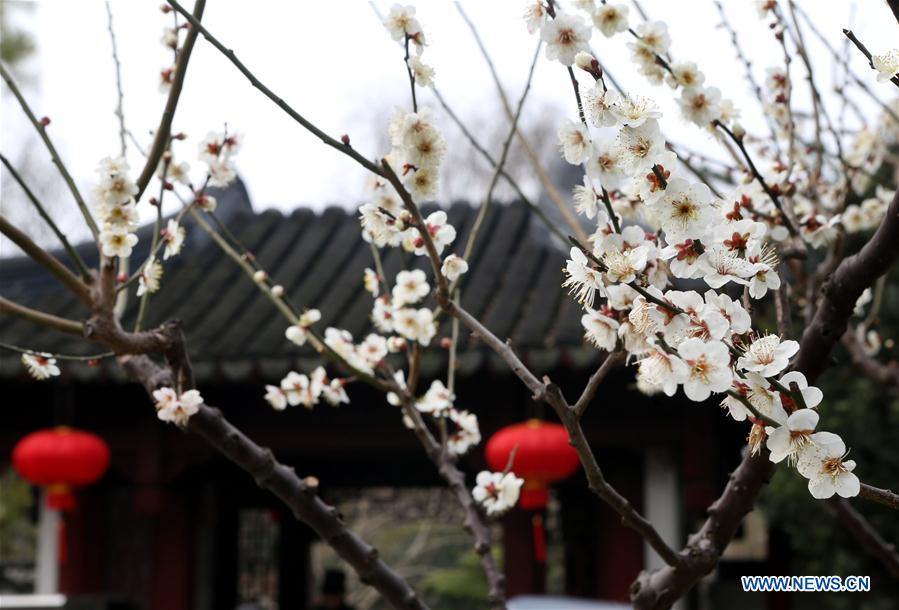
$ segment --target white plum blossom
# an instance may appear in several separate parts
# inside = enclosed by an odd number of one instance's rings
[[[419,269],[409,271],[405,270],[401,271],[397,274],[395,283],[392,292],[392,305],[399,307],[416,303],[426,296],[430,289],[427,281],[425,272]]]
[[[451,244],[456,239],[456,231],[454,227],[447,222],[447,213],[441,210],[431,213],[425,220],[425,225],[438,254],[440,254],[446,246]],[[425,242],[418,229],[414,228],[410,230],[409,244],[416,255],[423,255],[427,254],[427,250],[425,246]]]
[[[427,346],[436,333],[436,329],[432,311],[427,308],[416,309],[410,308],[402,308],[394,311],[393,316],[394,331],[410,341],[416,341],[423,346]]]
[[[548,14],[543,0],[529,0],[526,6],[523,16],[528,32],[532,34],[539,30],[547,20]]]
[[[287,396],[283,390],[280,387],[272,385],[265,385],[266,393],[264,397],[267,402],[276,410],[284,410],[288,404]]]
[[[661,390],[669,397],[676,393],[677,386],[688,378],[689,372],[687,363],[677,356],[666,352],[658,348],[654,348],[638,362],[638,370],[637,374],[638,382],[642,391],[650,390],[655,391]]]
[[[451,254],[444,259],[441,268],[441,272],[451,282],[458,280],[459,277],[467,272],[469,268],[468,262],[464,259],[454,254]]]
[[[60,370],[56,363],[56,359],[49,354],[41,353],[23,353],[21,357],[21,361],[32,377],[38,380],[45,380],[60,374]]]
[[[770,426],[766,428],[767,436],[767,447],[770,452],[769,458],[773,463],[778,463],[788,458],[791,464],[795,464],[803,452],[811,447],[813,443],[811,438],[818,423],[819,415],[816,411],[808,408],[795,411],[787,418],[786,424],[775,428]]]
[[[818,499],[827,499],[836,494],[845,498],[857,496],[860,490],[860,481],[853,471],[856,465],[855,460],[844,460],[847,453],[845,443],[838,435],[828,432],[817,432],[810,436],[811,446],[802,452],[797,463],[797,470],[809,480],[808,488],[812,496]]]
[[[435,72],[434,68],[425,63],[418,56],[411,56],[407,62],[409,67],[413,73],[416,85],[423,87],[433,87],[434,84]]]
[[[615,126],[620,121],[613,110],[620,101],[620,96],[616,92],[604,89],[601,83],[598,82],[584,92],[583,97],[584,110],[588,118],[593,126],[598,128]]]
[[[592,15],[592,19],[595,26],[604,36],[611,37],[617,33],[626,31],[628,28],[628,7],[622,4],[614,4],[604,3],[595,10]]]
[[[460,456],[466,454],[470,449],[482,441],[477,417],[473,414],[463,410],[450,409],[448,415],[448,419],[456,426],[456,430],[447,435],[447,449],[451,455]]]
[[[541,38],[546,44],[546,57],[550,60],[556,60],[567,66],[573,65],[575,57],[578,52],[587,50],[590,36],[590,29],[584,20],[579,16],[559,12],[555,18],[545,22],[540,29]]]
[[[307,375],[291,371],[281,381],[280,386],[286,397],[288,404],[292,406],[302,405],[309,409],[313,407],[317,398],[313,393],[309,378]]]
[[[472,496],[476,502],[482,505],[489,516],[501,514],[515,506],[518,500],[524,480],[517,477],[511,472],[507,473],[483,471],[476,476],[476,486],[472,491]]]
[[[429,414],[435,417],[442,417],[447,416],[453,405],[454,396],[440,380],[434,380],[429,388],[423,397],[416,401],[415,406],[420,412]]]
[[[582,164],[588,160],[592,153],[592,144],[589,132],[583,123],[573,120],[566,120],[559,129],[557,134],[560,149],[566,161],[571,164],[576,165]]]
[[[622,166],[626,172],[632,175],[638,175],[645,172],[649,172],[661,155],[665,152],[664,143],[658,124],[655,120],[651,120],[634,127],[626,127],[621,130],[618,137],[619,148],[622,160]]]
[[[394,4],[384,21],[384,25],[394,40],[402,42],[407,38],[416,42],[419,47],[424,44],[424,40],[420,23],[415,16],[416,10],[414,6],[406,5]]]
[[[708,186],[702,183],[691,184],[683,178],[674,178],[669,181],[662,197],[653,207],[669,242],[679,242],[689,239],[702,239],[713,224],[717,213],[710,205],[711,197],[711,192]]]
[[[594,268],[583,252],[577,247],[572,247],[570,251],[570,258],[567,262],[565,272],[567,277],[562,286],[569,287],[569,293],[575,296],[576,300],[586,307],[592,307],[596,290],[603,291],[604,287],[601,272]]]
[[[755,372],[764,377],[771,377],[776,375],[786,368],[790,358],[798,352],[799,348],[798,342],[791,340],[783,341],[776,335],[767,335],[755,339],[743,355],[738,358],[737,367],[747,371]]]
[[[104,256],[125,258],[130,256],[132,251],[138,240],[137,236],[120,227],[111,226],[101,231],[99,237],[101,246],[101,250]]]
[[[692,338],[684,341],[678,348],[678,354],[686,362],[688,370],[687,375],[683,383],[685,395],[691,400],[699,402],[705,400],[713,393],[723,392],[730,388],[733,375],[730,366],[730,356],[726,345],[720,341],[712,341],[707,343],[698,338]]]
[[[161,278],[163,273],[163,267],[154,256],[150,256],[141,269],[138,281],[138,288],[136,292],[137,296],[141,296],[145,293],[153,294],[159,290]]]
[[[637,128],[649,121],[661,118],[662,113],[650,98],[633,94],[621,97],[617,97],[610,107],[611,112],[618,120],[622,124],[628,127]]]
[[[899,50],[894,49],[882,54],[876,54],[871,57],[872,66],[878,72],[877,77],[878,82],[883,82],[888,81],[899,74]]]
[[[167,224],[166,228],[162,232],[162,237],[165,242],[165,246],[163,255],[163,259],[166,260],[179,254],[183,246],[186,235],[185,229],[174,219],[170,219]]]
[[[299,346],[303,346],[307,341],[309,334],[309,328],[321,319],[321,314],[319,310],[315,309],[308,309],[300,317],[297,324],[289,326],[285,331],[285,337],[290,341]]]
[[[803,373],[796,371],[791,371],[781,376],[779,380],[780,384],[792,390],[794,384],[807,408],[816,408],[823,400],[823,392],[818,388],[814,386],[809,386],[806,378]],[[795,410],[798,406],[792,397],[779,393],[781,403],[790,410]]]
[[[618,336],[619,322],[615,319],[606,315],[600,311],[594,310],[588,307],[585,314],[581,317],[581,323],[585,330],[585,338],[592,344],[601,349],[608,351],[614,350]]]
[[[684,89],[678,103],[685,118],[690,121],[700,126],[705,126],[719,117],[721,94],[719,89],[715,87],[704,88],[697,86]]]

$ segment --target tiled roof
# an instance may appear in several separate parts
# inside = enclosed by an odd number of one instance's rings
[[[486,219],[462,284],[462,304],[502,338],[509,338],[538,371],[561,365],[581,366],[596,360],[596,352],[583,347],[579,307],[560,289],[565,253],[524,204],[494,205]],[[187,220],[188,239],[184,254],[167,262],[161,290],[150,300],[149,325],[176,317],[183,322],[199,380],[223,377],[235,381],[256,378],[279,378],[290,367],[312,367],[318,360],[313,351],[296,347],[284,339],[285,322],[238,267],[225,257],[200,229]],[[301,208],[286,216],[275,210],[253,213],[244,186],[239,183],[218,195],[220,217],[299,307],[316,307],[322,311],[321,329],[328,325],[344,328],[360,339],[372,328],[367,318],[372,302],[362,285],[363,269],[373,266],[370,248],[361,238],[356,212],[332,206],[320,213]],[[0,265],[0,292],[7,298],[41,310],[76,319],[88,313],[43,270],[27,259],[4,259]],[[58,353],[83,354],[96,352],[98,346],[74,337],[68,337],[9,316],[0,316],[0,341]],[[506,369],[482,346],[474,344],[463,331],[460,346],[460,375],[465,375],[484,365],[498,372]],[[461,253],[478,209],[462,202],[447,207],[449,219],[459,232],[451,250]],[[424,268],[426,261],[392,248],[384,253],[384,269],[390,278],[405,265]],[[117,377],[116,367],[68,364],[66,373],[82,379]],[[13,355],[0,352],[0,376],[20,376],[21,367]],[[445,364],[445,354],[437,347],[423,361],[423,373],[434,373]],[[150,227],[142,227],[134,260],[143,260],[150,243]],[[123,324],[128,329],[136,315],[137,303],[132,294]],[[89,243],[78,247],[89,264],[96,264],[96,249]],[[439,337],[449,333],[449,323],[443,319]]]

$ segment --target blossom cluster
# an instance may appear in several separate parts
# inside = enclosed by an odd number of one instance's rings
[[[134,232],[139,224],[134,197],[138,192],[138,187],[128,176],[129,166],[123,158],[107,158],[102,159],[97,170],[99,179],[94,188],[94,214],[100,224],[100,245],[102,253],[108,257],[128,257],[139,239]]]
[[[572,193],[576,211],[597,224],[587,243],[571,248],[563,284],[584,308],[582,322],[588,342],[606,351],[624,349],[637,367],[637,386],[642,392],[672,395],[680,388],[691,401],[705,401],[713,395],[726,394],[722,404],[735,419],[751,421],[750,446],[754,452],[767,445],[772,461],[789,460],[809,481],[809,489],[815,497],[858,494],[858,484],[840,438],[830,432],[813,432],[821,395],[798,371],[787,371],[799,343],[754,330],[747,305],[781,288],[777,247],[793,240],[777,194],[788,192],[792,169],[775,164],[767,174],[770,192],[756,181],[741,184],[720,198],[704,182],[691,180],[665,142],[660,126],[661,112],[649,98],[609,91],[589,50],[590,26],[581,16],[560,12],[550,14],[536,1],[525,13],[528,30],[540,30],[548,58],[582,69],[594,78],[593,86],[585,91],[581,118],[565,121],[557,131],[561,155],[568,163],[584,166],[584,182]],[[705,77],[693,63],[671,63],[666,59],[671,39],[663,22],[644,22],[634,28],[630,49],[641,73],[657,84],[664,82],[681,92],[678,101],[684,119],[701,127],[729,129],[736,139],[744,137],[733,106],[713,87],[704,87]],[[828,244],[837,236],[840,214],[827,218],[803,195],[791,192],[790,206],[798,220],[799,238],[814,249]],[[628,30],[625,6],[581,2],[597,29],[606,37]],[[861,230],[875,226],[886,204],[879,199],[859,205],[854,226]],[[785,75],[772,70],[767,81],[773,91],[784,86]],[[704,290],[681,290],[699,280],[708,287]]]

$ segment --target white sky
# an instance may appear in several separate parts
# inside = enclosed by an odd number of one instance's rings
[[[376,141],[390,106],[410,103],[401,49],[378,23],[370,5],[363,0],[293,1],[257,0],[253,2],[208,2],[204,24],[268,85],[306,117],[334,136],[349,132],[355,147],[369,156],[377,155]],[[246,136],[237,162],[256,208],[340,205],[355,205],[361,196],[364,174],[353,162],[321,144],[253,88],[224,58],[200,37],[193,56],[174,127],[192,137],[174,150],[199,173],[195,144],[209,131],[221,129],[224,123]],[[44,0],[31,11],[16,11],[16,22],[34,33],[38,53],[22,67],[31,78],[25,91],[37,114],[52,117],[50,132],[77,182],[88,192],[98,159],[118,151],[114,80],[104,3],[99,0]],[[160,13],[160,0],[113,0],[112,5],[123,73],[127,125],[143,143],[149,141],[166,98],[157,89],[159,71],[171,58],[159,41],[163,27],[171,24],[171,16]],[[706,85],[716,85],[744,111],[744,123],[751,129],[760,125],[760,117],[725,31],[715,26],[720,22],[712,0],[643,0],[650,17],[667,21],[672,38],[672,56],[677,60],[694,60],[706,74]],[[429,43],[423,59],[436,68],[438,87],[462,116],[468,120],[496,109],[495,88],[469,32],[450,0],[416,2]],[[523,27],[521,0],[464,1],[466,11],[478,25],[512,98],[517,100],[537,38]],[[837,0],[800,1],[836,47],[842,44],[841,28],[850,25],[875,53],[887,49],[897,41],[897,24],[884,1],[863,0],[852,19],[853,3]],[[615,76],[630,90],[654,97],[667,113],[661,125],[669,138],[718,155],[719,148],[700,129],[683,124],[673,107],[668,87],[653,87],[635,72],[626,48],[627,34],[609,40],[597,34],[591,44]],[[757,78],[763,79],[765,67],[782,64],[781,51],[749,0],[724,0],[731,21],[739,26],[743,46],[751,51]],[[4,154],[16,161],[28,153],[35,165],[30,172],[53,167],[30,133],[30,126],[10,95],[3,95],[1,144]],[[533,111],[554,104],[573,119],[575,108],[564,67],[542,59],[538,66],[529,103]],[[817,77],[825,90],[832,74],[830,56],[806,29],[814,60],[821,65]],[[850,57],[856,72],[887,99],[894,93],[877,82],[861,56],[853,50]],[[800,105],[808,98],[798,57],[793,64]],[[131,146],[129,158],[133,168],[141,167],[141,159]],[[435,101],[426,93],[421,100],[442,115]],[[377,1],[378,8],[385,14],[392,2]],[[455,129],[446,117],[440,117],[447,133]],[[863,107],[875,113],[873,104],[858,96]],[[640,19],[632,7],[632,24]]]

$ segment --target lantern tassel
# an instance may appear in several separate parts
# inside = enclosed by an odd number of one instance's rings
[[[532,525],[533,543],[536,561],[540,563],[546,563],[546,544],[544,524],[542,515],[536,512],[532,517]]]
[[[58,561],[60,565],[66,565],[68,556],[65,517],[64,513],[60,512],[57,529],[58,543]]]

